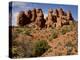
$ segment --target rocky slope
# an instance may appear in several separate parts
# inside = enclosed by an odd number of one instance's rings
[[[35,9],[27,11],[28,12],[21,11],[17,17],[17,22],[18,26],[12,26],[8,27],[10,28],[10,33],[13,33],[11,34],[12,40],[11,38],[12,43],[10,44],[12,44],[10,50],[13,58],[24,57],[38,57],[43,56],[41,57],[50,56],[58,56],[69,55],[73,55],[78,54],[78,47],[77,43],[78,45],[77,26],[77,22],[75,22],[70,11],[69,11],[65,13],[62,8],[55,10],[55,13],[52,9],[49,9],[48,13],[48,17],[47,15],[46,19],[44,19],[44,15],[42,9]],[[54,12],[54,14],[52,13]]]

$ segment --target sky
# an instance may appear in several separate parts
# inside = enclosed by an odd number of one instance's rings
[[[50,4],[42,3],[38,3],[24,2],[12,2],[12,6],[10,3],[9,6],[9,17],[13,19],[9,19],[12,21],[12,25],[15,26],[16,24],[16,15],[21,11],[23,11],[35,8],[41,8],[43,10],[44,16],[47,16],[48,12],[49,7],[50,8],[54,9],[59,8],[63,8],[63,9],[66,13],[69,9],[71,11],[72,15],[74,18],[74,20],[78,21],[78,6],[76,5],[70,5],[56,4]],[[12,12],[12,17],[11,15]]]

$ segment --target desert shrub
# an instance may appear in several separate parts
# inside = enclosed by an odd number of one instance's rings
[[[77,30],[78,28],[78,23],[75,21],[74,20],[72,24],[70,24],[70,26],[72,29],[73,30]]]
[[[77,22],[76,21],[72,21],[70,24],[72,27],[73,25],[73,27],[77,25]]]
[[[67,49],[67,55],[71,55],[75,54],[75,51],[77,54],[77,48],[71,44],[70,43],[67,47],[66,45]],[[72,52],[73,48],[75,49],[74,52]],[[72,46],[71,47],[71,45],[72,45]]]
[[[12,57],[15,58],[19,58],[24,57],[24,52],[23,54],[24,50],[20,47],[13,47],[12,50]]]
[[[47,42],[46,40],[37,40],[35,43],[35,56],[41,56],[44,52],[48,50],[49,47],[50,49],[50,47]]]
[[[12,36],[12,40],[14,40],[18,37],[18,33],[14,32],[13,31],[11,38]]]
[[[15,40],[18,36],[18,34],[17,29],[13,28],[11,29],[13,30],[9,32],[11,32],[10,37],[13,39],[11,40]]]
[[[66,43],[65,47],[67,48],[67,55],[71,55],[71,53],[73,45],[71,42],[67,42],[69,43]]]
[[[49,53],[53,51],[53,49],[51,47],[48,51]]]
[[[32,41],[30,40],[26,40],[18,41],[19,40],[15,41],[15,43],[12,48],[12,53],[13,57],[17,57],[15,58],[20,57],[28,57],[32,56],[33,52],[33,50],[34,46]]]
[[[24,27],[22,28],[18,28],[16,29],[16,33],[21,34],[31,35],[31,31],[30,28],[26,28]]]
[[[51,33],[50,37],[49,38],[50,41],[53,39],[57,38],[58,32],[56,30],[52,30]]]
[[[60,33],[64,35],[66,33],[72,31],[72,29],[70,25],[65,25],[61,28],[60,32],[62,32]]]
[[[16,33],[21,33],[22,31],[22,29],[18,28],[16,29]]]
[[[58,46],[61,46],[63,44],[60,42],[58,42]]]
[[[20,58],[25,57],[33,57],[40,56],[47,50],[49,49],[47,48],[51,48],[50,47],[47,42],[48,41],[42,40],[37,40],[35,41],[31,40],[27,40],[22,38],[22,40],[18,41],[20,40],[13,41],[13,43],[12,47],[13,45],[12,50],[12,55],[14,58],[17,57],[15,58],[22,57]]]

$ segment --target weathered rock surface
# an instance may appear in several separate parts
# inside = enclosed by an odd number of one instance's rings
[[[48,17],[47,15],[45,19],[44,16],[44,14],[42,10],[43,9],[38,8],[38,9],[35,8],[31,10],[23,11],[19,12],[18,16],[17,17],[17,25],[20,26],[26,26],[28,24],[33,23],[33,26],[34,24],[36,29],[41,29],[46,27],[47,28],[52,27],[54,24],[55,26],[54,27],[59,28],[64,25],[69,25],[71,20],[72,22],[74,19],[71,13],[71,11],[68,11],[66,12],[61,8],[54,9],[54,10],[50,8],[48,11]],[[56,24],[57,25],[55,25],[55,24]]]
[[[17,17],[17,24],[18,26],[22,26],[26,25],[27,21],[28,18],[26,16],[24,11],[23,11],[19,12],[19,13]]]

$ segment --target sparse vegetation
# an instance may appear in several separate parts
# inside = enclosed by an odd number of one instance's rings
[[[15,33],[19,34],[23,34],[24,36],[24,34],[29,35],[31,35],[31,29],[26,27],[27,28],[23,27],[20,27],[22,28],[16,28]]]
[[[44,18],[44,15],[42,9],[37,9],[37,10],[35,9],[27,11],[26,10],[26,14],[25,11],[20,12],[20,13],[17,18],[18,18],[17,21],[17,25],[19,26],[15,27],[12,27],[12,48],[11,53],[12,51],[12,57],[15,58],[31,57],[49,56],[57,56],[66,55],[77,54],[77,37],[76,39],[77,35],[77,23],[75,23],[75,20],[74,22],[72,16],[71,12],[65,12],[65,16],[63,12],[64,12],[64,11],[61,7],[58,12],[57,8],[55,11],[57,13],[59,12],[59,14],[62,9],[62,14],[64,15],[59,15],[55,14],[54,16],[53,11],[53,9],[49,9],[48,14],[48,16]],[[68,16],[66,15],[69,14]]]
[[[36,53],[35,54],[36,56],[40,56],[46,51],[50,48],[50,47],[47,42],[46,40],[37,40],[35,44],[35,49]]]
[[[49,38],[50,41],[53,39],[57,38],[58,32],[56,30],[52,30],[51,33],[50,37]]]
[[[24,37],[27,35],[23,34],[25,35],[22,35],[22,38],[21,36],[19,40],[14,39],[16,40],[13,40],[12,47],[12,54],[13,58],[17,58],[26,57],[33,57],[40,56],[50,48],[50,46],[48,44],[46,40],[34,40],[36,41],[30,40],[26,40],[29,38]]]
[[[18,27],[20,28],[14,28],[13,32],[12,33],[12,37],[13,35],[12,40],[12,54],[13,58],[17,58],[30,57],[36,57],[41,56],[45,53],[47,52],[48,55],[49,53],[53,55],[59,55],[57,56],[65,55],[69,55],[77,53],[77,49],[76,45],[77,47],[77,43],[78,42],[74,43],[76,41],[72,40],[69,41],[70,38],[66,38],[68,39],[69,42],[64,42],[67,41],[67,40],[65,40],[61,38],[61,39],[56,39],[60,36],[57,35],[61,33],[61,35],[65,35],[67,32],[71,32],[73,30],[73,26],[72,28],[73,25],[64,25],[60,30],[54,29],[50,29],[47,33],[45,31],[39,30],[40,31],[36,30],[33,30],[29,28],[21,27],[22,28]],[[66,52],[59,52],[58,52],[57,48],[58,50],[59,46],[63,46],[65,49],[65,51],[62,47],[61,49]],[[35,32],[33,33],[37,35],[35,35],[36,36],[35,39],[34,38],[34,36],[30,36],[32,35],[32,32]],[[48,37],[49,42],[43,38],[47,37],[46,36]],[[66,35],[67,37],[71,36],[72,38],[73,35],[66,34],[68,35]],[[51,33],[50,34],[50,36],[48,36],[44,34],[45,33],[47,34]],[[49,43],[50,43],[53,42],[53,45],[49,45]],[[51,47],[54,46],[55,46],[54,49]],[[53,50],[57,51],[56,53],[52,51],[55,51]],[[40,35],[41,36],[37,36],[38,34],[39,35],[40,34]],[[44,33],[41,33],[39,32],[44,32]],[[37,38],[39,39],[36,40],[36,39]],[[67,54],[66,51],[66,49],[67,50]],[[58,41],[60,40],[60,42]],[[54,40],[55,39],[57,40]],[[65,41],[62,41],[63,40]]]
[[[72,31],[72,29],[70,25],[64,25],[61,29],[60,31],[62,35],[63,35],[68,32]]]
[[[67,48],[67,55],[70,55],[72,50],[73,46],[71,42],[68,42],[65,47]]]
[[[32,41],[30,40],[25,40],[22,38],[21,37],[22,40],[21,41],[17,41],[17,40],[13,42],[12,52],[13,56],[14,57],[29,57],[33,54],[33,50],[31,49],[35,48],[32,46],[34,46]]]

